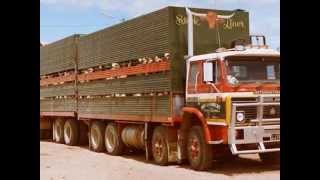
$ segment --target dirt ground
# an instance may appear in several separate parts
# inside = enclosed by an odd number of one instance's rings
[[[208,172],[198,172],[190,169],[187,165],[181,166],[175,164],[164,167],[156,165],[151,162],[146,162],[144,159],[144,154],[134,154],[122,156],[121,157],[108,155],[104,153],[96,153],[91,151],[86,147],[73,147],[46,141],[40,141],[40,174],[41,180],[122,180],[126,179],[135,180],[146,180],[150,179],[155,180],[190,180],[194,179],[201,180],[207,179],[216,180],[228,180],[232,179],[243,180],[275,180],[280,179],[280,169],[279,165],[268,165],[260,162],[258,155],[245,155],[228,162],[217,162],[212,170]]]

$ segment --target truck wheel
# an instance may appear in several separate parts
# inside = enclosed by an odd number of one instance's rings
[[[280,152],[273,152],[269,153],[260,153],[259,156],[262,162],[267,163],[273,164],[280,163]]]
[[[92,150],[97,152],[101,152],[105,150],[104,142],[104,138],[105,126],[103,122],[97,121],[93,123],[90,128],[90,146]]]
[[[202,128],[199,126],[193,126],[190,131],[188,138],[187,150],[188,154],[188,159],[192,169],[202,171],[210,169],[212,167],[213,155],[212,147],[210,145],[206,144],[204,134]]]
[[[167,135],[165,127],[159,126],[154,129],[152,139],[152,152],[155,163],[163,166],[168,164],[168,152]]]
[[[55,132],[55,120],[52,124],[52,141],[56,142],[55,141],[55,135],[56,137]]]
[[[64,125],[64,138],[65,144],[73,146],[78,144],[79,136],[79,128],[78,123],[73,119],[69,119],[71,120],[67,120]]]
[[[120,155],[122,154],[124,149],[124,145],[120,136],[120,134],[118,131],[117,127],[115,123],[109,123],[106,128],[105,133],[105,146],[108,153],[112,155]]]
[[[54,126],[54,132],[55,138],[54,136],[55,142],[60,143],[64,143],[64,125],[65,121],[61,119],[57,119],[56,121],[55,119]]]

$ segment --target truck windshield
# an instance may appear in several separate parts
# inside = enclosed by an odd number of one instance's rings
[[[280,78],[280,64],[279,57],[230,57],[226,59],[227,75],[227,77],[228,81],[232,84],[242,83],[249,82],[247,83],[264,82],[279,82]]]

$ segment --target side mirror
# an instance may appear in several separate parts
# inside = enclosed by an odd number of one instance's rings
[[[211,62],[204,62],[203,65],[203,72],[204,76],[203,77],[203,81],[208,82],[212,82],[213,80],[213,63]]]

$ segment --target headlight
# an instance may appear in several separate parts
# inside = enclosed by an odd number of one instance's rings
[[[238,112],[237,111],[236,116],[237,121],[241,122],[242,121],[246,118],[245,117],[244,112]]]

